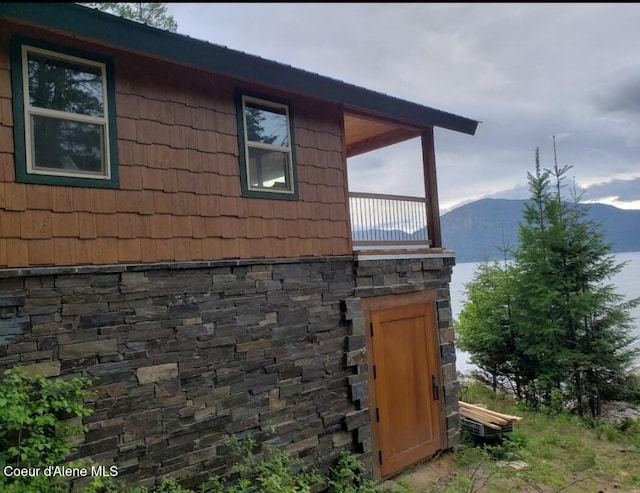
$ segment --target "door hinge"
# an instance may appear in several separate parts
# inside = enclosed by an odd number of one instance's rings
[[[382,451],[379,451],[379,463],[382,464]]]
[[[376,421],[378,422],[380,421],[379,416],[379,408],[376,408]]]
[[[370,334],[372,338],[373,336],[373,323],[370,323]]]
[[[435,375],[432,375],[432,384],[433,400],[439,400],[439,389],[438,384],[437,384]]]
[[[376,365],[373,365],[373,378],[376,379],[377,379],[377,374]]]

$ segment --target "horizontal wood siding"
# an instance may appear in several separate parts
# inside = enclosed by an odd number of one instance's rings
[[[248,85],[202,71],[84,43],[33,29],[25,30],[0,21],[0,241],[0,267],[8,267],[255,258],[342,255],[350,253],[346,198],[345,163],[342,151],[341,111],[339,107]],[[9,51],[8,46],[11,31],[34,37],[45,37],[48,41],[112,56],[115,62],[118,151],[120,185],[118,190],[24,184],[15,182]],[[294,122],[299,194],[299,201],[241,198],[234,91],[238,86],[290,100]]]

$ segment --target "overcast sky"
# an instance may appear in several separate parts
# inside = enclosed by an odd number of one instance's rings
[[[276,4],[170,3],[168,12],[177,22],[180,33],[480,121],[475,137],[436,128],[436,157],[441,211],[484,197],[528,198],[527,173],[534,170],[535,149],[539,146],[542,167],[553,167],[553,140],[556,136],[558,164],[573,166],[567,177],[586,190],[584,198],[640,210],[640,4],[397,4],[321,4],[299,3]],[[349,160],[349,187],[353,191],[416,195],[424,195],[419,139]]]

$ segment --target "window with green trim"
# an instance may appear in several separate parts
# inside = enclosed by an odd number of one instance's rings
[[[14,133],[16,145],[16,176],[18,181],[65,185],[117,188],[117,151],[115,129],[113,74],[111,62],[108,58],[53,46],[46,43],[15,39],[12,51],[12,74],[14,117]]]
[[[293,200],[297,199],[296,175],[292,123],[289,105],[243,94],[239,96],[238,111],[241,175],[243,195],[251,197],[287,199]]]

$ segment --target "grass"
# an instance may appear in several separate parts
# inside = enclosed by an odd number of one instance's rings
[[[396,478],[402,492],[423,493],[513,493],[517,492],[574,493],[615,491],[640,493],[640,418],[626,420],[621,426],[601,421],[591,425],[568,413],[548,414],[519,408],[508,396],[494,396],[491,391],[476,384],[470,384],[462,398],[466,402],[487,404],[490,409],[524,417],[504,439],[490,443],[473,443],[472,437],[465,437],[457,452],[446,454],[434,462],[442,461],[441,465],[429,465],[436,474],[420,477],[411,471]],[[517,461],[524,461],[529,467],[523,470],[501,465],[499,461]]]

